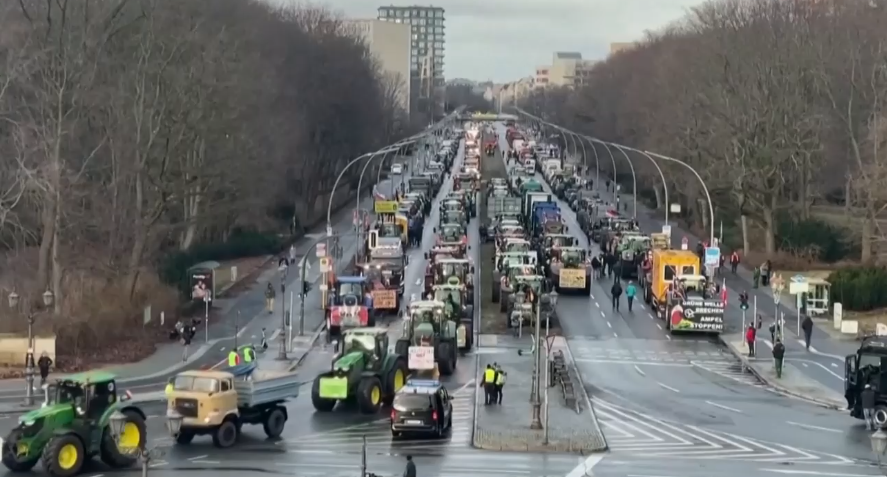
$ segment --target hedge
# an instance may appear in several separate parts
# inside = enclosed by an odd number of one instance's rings
[[[846,233],[840,228],[816,219],[801,220],[784,215],[778,218],[777,229],[777,242],[780,249],[792,252],[804,250],[815,250],[815,260],[827,263],[832,263],[847,259],[859,258],[859,248],[858,243],[848,242]]]
[[[887,307],[887,268],[878,266],[860,266],[852,268],[842,269],[831,273],[828,279],[831,285],[831,296],[832,302],[841,302],[844,310],[853,311],[868,311],[879,308]]]
[[[225,242],[196,244],[186,251],[177,251],[164,257],[159,267],[161,279],[167,284],[177,287],[183,294],[187,294],[189,287],[188,269],[196,264],[207,261],[223,261],[255,256],[276,254],[282,250],[283,242],[276,234],[264,233],[253,231],[235,230]]]

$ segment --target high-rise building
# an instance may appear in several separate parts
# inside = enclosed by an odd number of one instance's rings
[[[398,101],[401,108],[406,112],[410,113],[411,65],[411,30],[410,25],[399,24],[373,19],[345,20],[345,28],[361,37],[380,66],[383,81],[387,81],[396,84]]]
[[[418,110],[429,115],[429,120],[443,114],[443,105],[445,86],[444,82],[445,32],[444,26],[445,11],[442,7],[424,6],[390,6],[378,7],[378,20],[411,25],[411,91],[415,100],[410,102],[415,105],[414,111]]]

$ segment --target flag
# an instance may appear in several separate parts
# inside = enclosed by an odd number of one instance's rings
[[[725,278],[724,280],[721,288],[721,292],[723,305],[725,307],[727,306],[728,296],[728,295]]]

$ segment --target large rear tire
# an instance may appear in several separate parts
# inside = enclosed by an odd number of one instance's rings
[[[46,472],[54,477],[72,477],[79,474],[86,459],[85,450],[81,441],[75,434],[66,434],[52,437],[45,447],[41,460],[43,467]]]
[[[359,384],[357,393],[358,407],[363,414],[374,414],[378,413],[382,406],[383,390],[381,381],[375,377],[366,377],[361,380]]]
[[[287,418],[285,411],[281,408],[277,407],[267,414],[263,423],[263,429],[267,437],[272,439],[280,437],[284,429]]]
[[[448,376],[452,375],[456,366],[456,360],[455,351],[453,348],[453,344],[449,342],[441,342],[438,346],[438,355],[439,357],[438,366],[440,374],[444,376]]]
[[[135,465],[137,458],[137,449],[143,448],[147,440],[146,423],[138,413],[131,410],[122,412],[126,417],[123,434],[116,442],[109,427],[104,428],[100,454],[102,462],[115,468],[125,468]]]

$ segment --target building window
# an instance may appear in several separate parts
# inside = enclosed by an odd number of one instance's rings
[[[420,28],[420,32],[422,33],[426,33],[426,28],[425,26],[421,26]]]
[[[435,13],[435,17],[442,18],[444,13],[442,10],[438,10],[433,13]]]
[[[415,33],[413,33],[412,36],[412,41],[413,39],[415,44],[415,40],[419,39],[418,38],[418,35]]]
[[[418,17],[419,15],[419,11],[417,10],[412,10],[411,14],[412,14],[413,17]]]
[[[397,17],[404,17],[404,14],[405,12],[401,10],[397,10],[399,11],[396,11]]]
[[[434,30],[435,33],[440,34],[442,35],[444,32],[443,27],[435,27]]]
[[[435,48],[438,49],[442,49],[443,47],[443,42],[439,41],[436,41],[434,44]]]
[[[399,18],[395,20],[395,23],[400,24],[401,24],[403,20]]]
[[[418,20],[419,25],[426,25],[426,19],[422,18]]]
[[[442,26],[443,24],[443,19],[435,19],[435,25]]]
[[[423,10],[421,11],[420,12],[420,17],[425,18],[427,15],[427,11]]]

